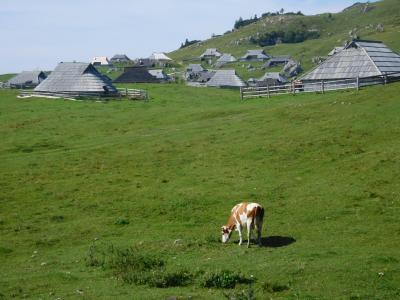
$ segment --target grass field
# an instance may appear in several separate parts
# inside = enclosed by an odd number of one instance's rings
[[[228,296],[247,297],[252,294],[258,299],[393,299],[400,298],[400,182],[400,125],[399,84],[321,95],[303,95],[241,101],[237,91],[214,89],[196,89],[175,84],[138,86],[150,90],[150,102],[113,101],[104,103],[88,101],[79,102],[43,99],[16,99],[16,91],[0,89],[0,298],[59,299],[163,299],[172,296],[188,299],[223,299]],[[256,201],[264,205],[266,211],[263,247],[238,247],[235,233],[229,245],[219,243],[219,232],[234,204],[243,200]]]

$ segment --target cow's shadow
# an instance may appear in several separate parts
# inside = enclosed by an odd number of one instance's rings
[[[261,247],[275,248],[284,247],[296,242],[296,241],[293,237],[279,236],[271,236],[267,237],[262,237],[261,240]],[[251,239],[251,246],[257,246],[257,242],[255,239]],[[243,240],[243,244],[241,245],[246,245],[247,241],[248,240]],[[239,243],[239,240],[234,243]]]
[[[262,237],[261,239],[261,243],[262,247],[276,248],[283,247],[287,246],[297,241],[292,237],[280,236],[270,236],[268,237]]]

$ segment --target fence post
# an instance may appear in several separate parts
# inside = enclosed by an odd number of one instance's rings
[[[240,95],[242,101],[243,99],[243,87],[240,87]]]
[[[385,74],[384,79],[384,85],[388,84],[387,83],[387,76]]]
[[[325,84],[323,79],[321,83],[321,89],[323,95],[325,91]]]
[[[294,96],[295,94],[295,84],[293,80],[291,86],[292,88],[292,92]]]
[[[359,91],[360,85],[359,77],[358,75],[356,79],[356,83],[357,87],[356,85],[357,91]]]
[[[269,100],[270,97],[269,84],[267,82],[267,96]]]
[[[125,88],[125,95],[127,98],[128,94],[128,90],[129,89]]]

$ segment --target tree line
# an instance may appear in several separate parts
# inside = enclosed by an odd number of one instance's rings
[[[250,40],[251,43],[256,44],[262,47],[275,45],[279,43],[298,43],[303,42],[310,39],[317,39],[320,37],[320,33],[317,31],[310,31],[303,29],[299,30],[275,31],[262,34],[258,37],[252,37]]]
[[[256,22],[260,19],[264,17],[270,16],[285,15],[299,15],[303,16],[304,14],[300,11],[296,12],[298,13],[290,12],[286,12],[286,14],[283,8],[279,11],[275,12],[269,12],[263,13],[261,17],[260,18],[256,15],[252,18],[247,19],[243,19],[241,16],[238,20],[235,21],[234,25],[234,29],[238,29],[240,28]]]

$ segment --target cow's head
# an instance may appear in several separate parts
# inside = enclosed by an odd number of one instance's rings
[[[232,229],[230,229],[230,228],[226,226],[222,226],[221,229],[222,239],[222,243],[227,243],[231,235],[232,231]]]

